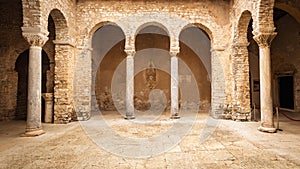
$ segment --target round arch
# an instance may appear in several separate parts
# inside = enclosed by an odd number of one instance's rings
[[[140,31],[147,27],[151,26],[155,26],[160,28],[164,30],[171,39],[170,35],[170,31],[162,24],[158,22],[148,22],[146,23],[141,24],[143,25],[138,26],[136,30],[135,29],[134,37],[136,40],[136,37],[139,33]]]
[[[193,27],[197,27],[203,31],[211,42],[212,45],[214,41],[214,39],[213,34],[211,30],[206,26],[201,23],[190,23],[188,24],[183,27],[182,28],[180,31],[180,33],[178,35],[178,40],[179,38],[179,37],[182,31],[188,28]]]
[[[275,8],[277,8],[282,10],[288,13],[293,17],[294,17],[296,21],[300,24],[300,12],[297,8],[290,6],[285,3],[275,3],[274,9]]]
[[[110,21],[102,21],[104,22],[100,22],[98,23],[94,26],[88,31],[88,39],[92,39],[92,37],[97,30],[102,28],[103,26],[112,25],[118,27],[122,30],[123,35],[125,35],[124,31],[121,26],[114,22]]]
[[[246,10],[247,11],[243,11],[239,17],[236,30],[234,36],[234,40],[238,42],[239,43],[247,43],[248,41],[247,36],[248,28],[250,21],[252,17],[252,15],[250,11]]]
[[[54,22],[55,28],[55,40],[61,41],[59,40],[66,40],[66,42],[69,38],[69,35],[68,24],[66,19],[64,15],[59,9],[55,8],[56,9],[52,9],[48,15],[47,14],[48,18],[51,16]]]
[[[151,25],[148,25],[139,30],[135,36],[134,45],[136,51],[138,51],[142,49],[145,49],[145,47],[149,48],[155,48],[162,49],[168,51],[169,51],[171,46],[170,43],[171,43],[169,34],[166,31],[166,30],[158,26],[150,24]],[[147,39],[152,39],[149,41],[147,41]],[[145,40],[146,38],[146,42]]]

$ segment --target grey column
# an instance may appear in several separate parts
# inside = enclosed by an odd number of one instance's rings
[[[27,120],[26,131],[23,136],[36,136],[45,133],[42,129],[41,120],[41,97],[42,69],[42,47],[48,39],[46,35],[48,33],[41,32],[37,32],[36,28],[22,28],[23,31],[23,35],[30,45],[29,51],[29,55],[28,78],[28,87],[27,110]]]
[[[135,51],[133,50],[125,50],[126,54],[127,52],[126,65],[126,115],[125,119],[133,119],[135,118],[134,111],[134,57]]]
[[[272,85],[271,76],[271,63],[270,50],[270,46],[271,42],[276,35],[276,33],[259,33],[253,37],[256,42],[258,43],[259,47],[259,56],[260,78],[260,98],[261,104],[260,102],[261,112],[261,124],[259,128],[258,129],[259,131],[268,132],[272,132],[270,133],[276,132],[276,130],[274,126],[273,117],[273,109],[272,92],[271,83]]]
[[[179,51],[172,51],[170,52],[171,56],[171,117],[172,119],[176,119],[180,118],[179,113],[179,101],[178,103],[179,97],[179,92],[178,94],[179,89],[179,85],[178,80],[179,80],[178,75],[178,60],[177,55]]]

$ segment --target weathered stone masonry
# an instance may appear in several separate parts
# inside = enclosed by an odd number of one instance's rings
[[[210,37],[211,47],[211,107],[210,114],[217,118],[228,118],[236,120],[251,120],[250,91],[248,49],[249,43],[247,37],[248,26],[251,18],[253,22],[252,27],[255,41],[259,45],[261,65],[260,88],[267,91],[267,93],[261,92],[262,124],[261,129],[273,132],[273,126],[271,110],[273,106],[272,95],[271,64],[269,63],[271,40],[275,32],[273,17],[273,8],[277,7],[287,11],[299,21],[299,6],[296,0],[291,0],[287,2],[270,0],[262,1],[255,0],[251,1],[238,0],[234,1],[174,1],[126,1],[62,0],[45,1],[33,0],[14,0],[14,2],[2,2],[0,32],[6,36],[0,40],[0,55],[3,59],[0,65],[0,92],[2,97],[0,101],[0,120],[14,119],[16,110],[17,86],[18,76],[14,69],[16,58],[23,52],[28,49],[30,54],[29,65],[39,68],[41,63],[36,57],[41,55],[42,49],[46,51],[50,60],[50,71],[54,72],[54,75],[49,74],[47,79],[48,85],[47,92],[53,93],[54,123],[67,123],[73,120],[86,120],[90,118],[91,107],[92,103],[96,103],[94,95],[95,80],[92,76],[93,67],[92,54],[92,35],[104,25],[111,24],[121,28],[125,37],[125,51],[127,55],[128,66],[132,67],[131,63],[134,59],[136,34],[142,29],[152,24],[166,31],[170,39],[170,47],[172,76],[176,78],[176,65],[177,54],[180,53],[179,42],[180,33],[188,27],[195,26],[203,30]],[[27,130],[40,130],[41,114],[40,105],[32,108],[32,103],[41,105],[41,98],[40,79],[35,82],[30,82],[30,77],[36,75],[40,77],[41,72],[38,68],[34,73],[30,72],[28,86],[37,85],[28,91],[27,121],[28,125]],[[130,119],[133,111],[133,86],[128,72],[127,95],[127,114]],[[171,92],[171,110],[176,117],[180,99],[176,97],[176,83],[171,83],[173,92]],[[9,18],[6,14],[9,6],[13,7],[17,12]],[[297,94],[295,102],[296,110],[299,110],[299,99]],[[53,18],[54,26],[47,22]],[[268,40],[266,48],[262,39]],[[53,86],[48,82],[53,79]],[[44,37],[34,39],[28,37]],[[30,102],[30,98],[34,98],[33,102]]]

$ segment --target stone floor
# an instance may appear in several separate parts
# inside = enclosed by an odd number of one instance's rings
[[[24,130],[26,123],[22,121],[0,122],[0,168],[96,168],[198,168],[300,168],[300,122],[291,121],[280,115],[280,128],[284,131],[279,131],[274,134],[262,133],[257,131],[258,122],[238,122],[223,120],[215,120],[208,117],[206,113],[200,113],[196,120],[186,119],[181,122],[177,120],[170,120],[167,115],[163,115],[156,119],[150,123],[141,123],[138,121],[126,121],[119,115],[113,112],[109,112],[104,115],[102,119],[94,118],[86,122],[74,122],[64,125],[42,124],[46,134],[36,137],[31,138],[25,137],[20,137]],[[166,135],[158,142],[155,140],[149,143],[145,141],[145,146],[139,147],[141,140],[148,141],[152,138],[159,138]],[[184,137],[174,137],[177,133],[172,130],[173,125],[179,128],[178,133],[183,131]],[[300,114],[293,113],[289,113],[290,116],[300,119]],[[194,122],[190,131],[188,124]],[[125,139],[119,140],[115,133]],[[126,142],[127,137],[135,142]],[[108,126],[111,130],[110,132],[104,128]],[[94,137],[103,139],[98,142]],[[115,134],[106,135],[113,131]],[[181,125],[176,126],[176,122]],[[175,141],[179,138],[179,143]],[[102,141],[106,141],[99,145]]]

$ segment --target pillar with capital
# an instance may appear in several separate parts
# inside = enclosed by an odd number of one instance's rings
[[[134,104],[134,57],[135,53],[136,53],[134,49],[125,49],[126,55],[127,53],[126,62],[126,115],[125,119],[133,119],[135,118],[134,109],[135,111]]]
[[[171,95],[171,117],[172,119],[176,119],[180,118],[179,113],[179,95],[178,90],[179,92],[179,87],[178,68],[178,58],[177,56],[179,52],[179,47],[175,47],[177,48],[171,48],[170,52],[171,58]]]
[[[260,32],[256,34],[253,38],[257,43],[259,47],[259,56],[260,78],[260,98],[261,104],[260,102],[261,110],[261,123],[259,128],[258,129],[259,131],[268,132],[272,133],[277,131],[275,130],[273,119],[273,108],[272,93],[271,82],[272,84],[271,73],[271,67],[270,46],[273,39],[276,35],[277,33],[273,32],[269,33],[264,33]]]
[[[40,28],[22,27],[22,33],[24,37],[28,42],[30,46],[29,50],[29,54],[28,77],[28,90],[27,115],[26,132],[22,136],[37,136],[45,133],[42,128],[41,121],[41,100],[42,98],[41,93],[42,87],[41,89],[42,77],[42,47],[48,39],[47,34],[48,36],[48,31],[43,30]]]

